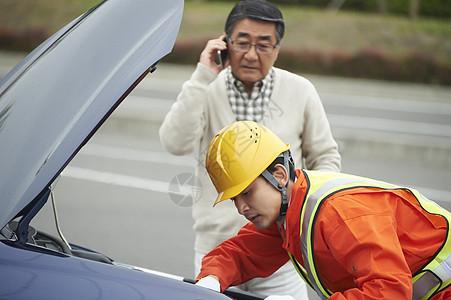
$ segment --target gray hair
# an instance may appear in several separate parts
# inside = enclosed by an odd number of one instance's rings
[[[236,4],[231,11],[226,21],[225,28],[225,33],[229,36],[231,35],[237,22],[247,18],[262,21],[275,23],[276,31],[277,44],[279,44],[282,39],[284,35],[285,27],[283,17],[281,12],[276,6],[265,0],[244,0],[246,1],[241,1]]]

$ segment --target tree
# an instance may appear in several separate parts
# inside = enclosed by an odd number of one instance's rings
[[[339,10],[342,6],[344,4],[345,0],[333,0],[328,4],[327,9],[334,11],[335,11]]]
[[[415,19],[417,18],[419,14],[420,2],[422,0],[410,0],[409,15],[409,16],[411,19]]]
[[[380,14],[385,15],[387,12],[387,0],[378,0],[378,10]]]

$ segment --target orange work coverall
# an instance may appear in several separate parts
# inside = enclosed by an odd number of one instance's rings
[[[336,193],[324,202],[318,214],[314,229],[314,254],[319,276],[329,291],[334,292],[328,299],[412,299],[412,275],[422,267],[443,243],[447,233],[447,224],[443,218],[429,214],[405,200],[410,194],[403,190],[383,190],[371,188],[356,188]],[[267,277],[289,260],[288,251],[303,266],[303,261],[300,246],[300,211],[309,185],[301,170],[295,170],[298,178],[293,187],[291,198],[284,225],[278,227],[276,223],[264,231],[259,231],[251,222],[244,226],[237,235],[220,244],[204,257],[198,279],[211,275],[218,276],[222,291],[231,286],[238,285],[256,277]],[[430,299],[451,299],[451,288],[449,287]]]

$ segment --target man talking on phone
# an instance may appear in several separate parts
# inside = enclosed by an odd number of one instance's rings
[[[278,8],[266,0],[248,0],[238,2],[231,11],[226,21],[225,32],[216,39],[209,40],[201,54],[196,68],[188,81],[184,83],[180,93],[164,120],[160,129],[160,139],[166,150],[175,155],[186,155],[195,152],[198,163],[195,173],[201,192],[199,199],[192,207],[195,235],[195,276],[199,272],[202,257],[219,243],[237,234],[238,230],[247,222],[245,218],[238,215],[232,201],[214,209],[211,204],[217,194],[206,171],[204,163],[209,144],[216,133],[226,126],[236,121],[249,120],[263,124],[292,146],[291,151],[296,164],[305,169],[340,172],[341,159],[336,142],[333,138],[324,109],[315,87],[305,78],[274,66],[280,50],[285,27],[283,16]],[[306,284],[298,276],[293,266],[288,263],[269,277],[254,279],[238,287],[263,296],[278,295],[290,295],[296,299],[308,299]]]

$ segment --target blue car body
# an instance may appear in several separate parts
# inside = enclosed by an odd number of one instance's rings
[[[74,256],[61,254],[54,251],[44,251],[40,249],[35,249],[30,245],[25,247],[17,246],[16,244],[4,241],[0,243],[0,299],[19,300],[44,299],[48,300],[53,299],[146,299],[231,299],[226,296],[179,280],[148,273],[123,266],[99,262]]]

